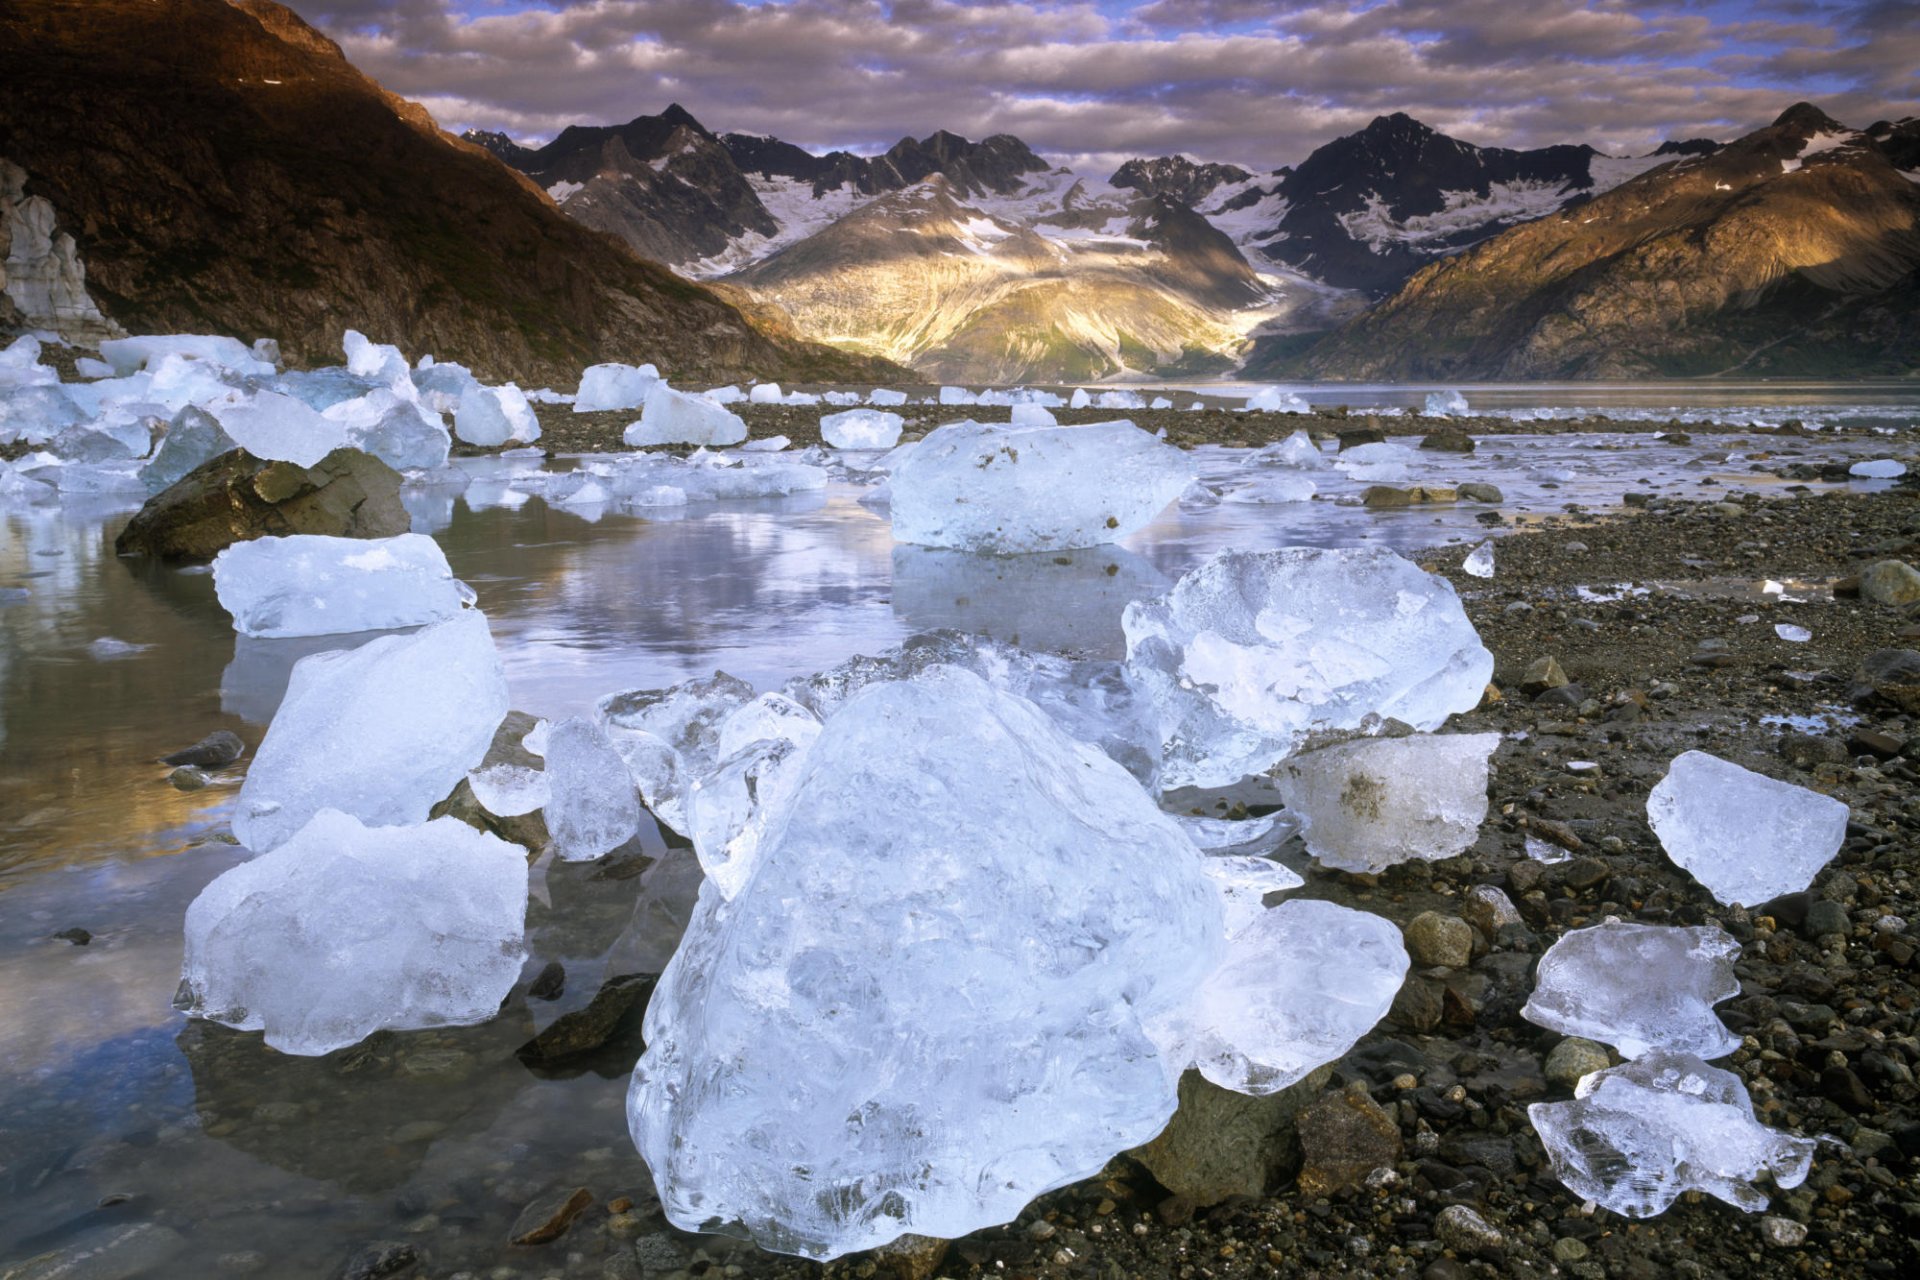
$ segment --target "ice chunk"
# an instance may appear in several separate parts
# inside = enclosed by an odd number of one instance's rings
[[[1558,845],[1550,843],[1528,833],[1525,838],[1524,846],[1527,857],[1547,865],[1563,863],[1572,860],[1572,853]]]
[[[373,1032],[483,1023],[495,1015],[523,968],[528,875],[524,850],[449,817],[416,826],[368,828],[349,814],[323,809],[279,847],[232,868],[210,882],[186,911],[182,987],[175,1004],[192,1014],[244,1030],[262,1030],[268,1045],[285,1053],[314,1057],[358,1042]]]
[[[1398,927],[1378,916],[1321,901],[1293,899],[1264,911],[1231,941],[1225,960],[1202,984],[1190,1005],[1175,1021],[1177,1035],[1203,1076],[1221,1087],[1256,1096],[1277,1092],[1343,1055],[1385,1016],[1404,981],[1410,963]]]
[[[455,617],[472,595],[453,575],[443,552],[431,537],[410,533],[382,539],[363,539],[315,535],[271,536],[233,543],[216,556],[212,566],[218,600],[233,617],[235,630],[245,635],[276,638],[414,627]]]
[[[347,425],[349,444],[400,470],[430,471],[444,466],[451,450],[451,437],[437,414],[382,388],[357,401],[347,401],[326,410],[322,416]]]
[[[1093,400],[1092,407],[1104,409],[1120,409],[1124,410],[1145,409],[1148,403],[1139,393],[1129,390],[1109,390],[1098,394]]]
[[[1151,521],[1195,479],[1188,457],[1125,421],[1070,427],[1018,427],[964,422],[940,427],[923,439],[892,474],[892,531],[897,541],[980,552],[1013,553],[1090,547],[1123,539]]]
[[[690,834],[684,804],[686,789],[718,761],[719,725],[735,710],[755,698],[752,686],[721,671],[712,676],[661,689],[628,691],[603,698],[596,707],[595,720],[625,762],[649,811],[661,822],[684,835]]]
[[[1223,786],[1264,770],[1296,749],[1308,731],[1361,729],[1372,717],[1395,718],[1424,731],[1438,728],[1449,715],[1477,706],[1493,670],[1493,656],[1482,646],[1451,585],[1385,549],[1288,548],[1259,552],[1224,551],[1183,577],[1165,598],[1131,604],[1124,615],[1129,675],[1153,703],[1164,754],[1161,786]]]
[[[1038,404],[1024,403],[1016,403],[1010,408],[1011,424],[1015,426],[1027,426],[1048,427],[1057,425],[1057,417],[1046,407]]]
[[[1334,456],[1332,464],[1358,483],[1389,483],[1406,479],[1410,469],[1421,458],[1417,452],[1400,445],[1385,442],[1366,444],[1342,451]]]
[[[1424,402],[1423,415],[1430,417],[1446,417],[1467,415],[1469,411],[1468,403],[1462,394],[1456,390],[1449,390],[1442,392],[1433,392],[1428,394]]]
[[[1164,1060],[1144,1028],[1182,1008],[1224,951],[1220,902],[1182,833],[1111,760],[1056,730],[1035,708],[961,671],[941,671],[867,690],[826,723],[748,878],[731,901],[707,884],[686,936],[653,995],[628,1099],[630,1128],[671,1221],[696,1230],[734,1223],[765,1247],[822,1259],[881,1245],[906,1232],[948,1238],[1012,1219],[1035,1194],[1094,1174],[1115,1154],[1155,1135],[1174,1111],[1179,1063]]]
[[[1462,568],[1468,575],[1483,579],[1493,578],[1495,571],[1495,564],[1493,547],[1491,541],[1483,541],[1463,559]]]
[[[1312,413],[1310,404],[1295,393],[1282,391],[1279,387],[1265,387],[1249,396],[1244,407],[1250,411],[1298,413]]]
[[[467,776],[467,781],[481,807],[491,814],[501,817],[521,816],[546,807],[551,791],[545,771],[522,765],[502,762],[471,770]]]
[[[738,444],[747,438],[748,430],[743,419],[708,399],[672,390],[664,383],[657,383],[647,395],[641,418],[627,427],[623,435],[624,442],[631,447],[668,444],[689,444],[715,446]]]
[[[100,353],[116,375],[123,377],[143,369],[152,369],[168,356],[177,356],[227,369],[245,375],[270,376],[276,371],[272,363],[258,358],[255,352],[234,337],[180,334],[137,336],[100,342]]]
[[[722,405],[745,402],[748,394],[738,386],[732,384],[709,389],[700,393],[701,398]]]
[[[1749,1093],[1736,1074],[1710,1066],[1693,1055],[1655,1051],[1620,1067],[1598,1071],[1580,1079],[1574,1101],[1531,1104],[1528,1115],[1547,1152],[1555,1174],[1574,1195],[1631,1218],[1648,1218],[1665,1211],[1682,1193],[1696,1189],[1751,1213],[1766,1209],[1769,1197],[1751,1184],[1765,1173],[1779,1189],[1797,1188],[1809,1173],[1815,1142],[1767,1128],[1756,1120]]]
[[[1777,637],[1782,640],[1793,643],[1804,643],[1812,640],[1812,632],[1807,628],[1792,624],[1782,623],[1776,625],[1774,629]]]
[[[59,385],[26,385],[10,388],[0,388],[0,444],[20,442],[36,446],[45,444],[67,428],[84,424],[89,417]]]
[[[1535,990],[1521,1013],[1526,1019],[1549,1029],[1614,1045],[1624,1057],[1637,1058],[1657,1048],[1711,1059],[1734,1052],[1741,1042],[1713,1012],[1712,1006],[1741,992],[1733,967],[1740,945],[1717,926],[1687,928],[1612,921],[1567,933],[1546,952],[1537,966]]]
[[[1249,456],[1248,462],[1253,465],[1302,469],[1317,469],[1327,465],[1327,458],[1305,430],[1296,430],[1285,439],[1263,447]]]
[[[54,487],[43,480],[26,474],[5,460],[0,460],[0,505],[18,507],[48,504],[58,500],[58,494]]]
[[[1802,787],[1778,781],[1695,749],[1676,757],[1646,803],[1650,823],[1669,857],[1726,905],[1752,906],[1807,888],[1818,871],[1841,849],[1850,812],[1846,803]]]
[[[1008,556],[984,556],[961,551],[897,544],[892,553],[892,603],[895,614],[927,630],[950,628],[1019,644],[1030,651],[1083,651],[1116,658],[1125,651],[1119,616],[1130,601],[1163,593],[1170,583],[1145,559],[1119,546]]]
[[[159,493],[205,462],[239,447],[213,417],[197,407],[188,406],[174,415],[153,458],[139,473],[149,492]]]
[[[1855,478],[1878,479],[1889,479],[1898,478],[1906,474],[1907,469],[1904,463],[1893,459],[1873,459],[1857,462],[1849,467],[1849,474]]]
[[[295,664],[286,693],[240,790],[233,821],[234,834],[250,849],[262,853],[289,838],[322,809],[338,808],[374,825],[418,824],[485,755],[509,707],[504,674],[483,614],[471,611],[410,635],[381,637],[353,650],[320,653]]]
[[[1174,815],[1182,828],[1198,848],[1209,854],[1264,855],[1272,852],[1304,827],[1297,815],[1283,810],[1257,818],[1238,820],[1211,818],[1187,814]],[[1295,887],[1301,882],[1295,876]]]
[[[442,414],[456,413],[461,398],[469,389],[481,385],[468,369],[459,364],[451,362],[429,362],[417,367],[411,377],[422,404]],[[422,357],[426,361],[431,361],[431,357]]]
[[[603,732],[592,721],[575,716],[552,727],[545,750],[546,772],[551,795],[544,812],[557,855],[567,861],[586,861],[599,858],[632,838],[639,828],[639,804],[632,775]]]
[[[616,410],[628,410],[642,406],[655,386],[661,384],[657,368],[649,363],[637,367],[618,363],[604,363],[589,367],[584,371],[575,396],[573,407],[576,413]]]
[[[840,449],[890,450],[897,444],[904,426],[904,418],[898,414],[876,409],[853,409],[820,418],[821,437],[828,446]]]
[[[108,636],[95,639],[86,646],[87,653],[96,660],[107,661],[131,656],[153,648],[152,644],[138,644]]]
[[[145,423],[121,421],[109,423],[104,421],[66,428],[50,444],[47,450],[65,462],[90,463],[144,459],[151,450],[153,440]]]
[[[1274,781],[1287,807],[1305,819],[1307,848],[1323,865],[1351,871],[1372,872],[1408,860],[1438,860],[1459,854],[1476,839],[1487,810],[1488,763],[1501,735],[1490,733],[1454,735],[1419,735],[1354,741],[1291,757],[1278,770]]]
[[[374,343],[357,330],[347,329],[343,336],[343,349],[347,359],[347,370],[351,375],[385,385],[404,380],[410,385],[410,365],[397,346]]]
[[[756,384],[750,389],[748,398],[750,403],[757,405],[780,404],[785,396],[780,384],[773,382]]]
[[[898,406],[907,403],[907,397],[905,393],[891,388],[873,388],[867,396],[867,402],[872,405],[879,406]]]
[[[781,452],[791,445],[791,439],[783,434],[774,436],[748,440],[740,445],[739,449],[744,452]]]
[[[1221,895],[1227,938],[1236,938],[1266,914],[1266,895],[1300,887],[1304,882],[1298,875],[1282,864],[1261,856],[1229,854],[1206,857],[1201,867]],[[1192,1048],[1181,1048],[1183,1033],[1173,1028],[1162,1033],[1163,1047],[1185,1059],[1192,1056]]]
[[[1089,407],[1092,403],[1092,397],[1085,388],[1078,388],[1072,393],[1067,406],[1072,409],[1083,409]]]
[[[1238,504],[1279,504],[1310,501],[1317,492],[1315,483],[1303,475],[1281,472],[1276,474],[1256,475],[1246,483],[1235,486],[1220,496],[1223,502]]]
[[[510,383],[499,387],[488,387],[475,384],[462,391],[455,413],[455,430],[461,440],[478,447],[497,447],[510,443],[528,443],[539,438],[541,430],[531,405],[517,386]]]
[[[719,724],[717,753],[721,762],[689,787],[685,803],[690,835],[703,868],[723,896],[732,897],[752,872],[769,815],[779,810],[795,781],[806,748],[820,735],[820,722],[809,710],[780,693],[767,693],[736,709]]]
[[[238,393],[210,405],[210,411],[230,438],[258,459],[290,461],[302,466],[313,466],[333,450],[350,445],[346,426],[327,418],[299,400],[280,392],[262,391],[249,397]]]
[[[941,386],[938,391],[937,403],[944,406],[966,406],[980,403],[980,397],[966,388],[951,386]]]

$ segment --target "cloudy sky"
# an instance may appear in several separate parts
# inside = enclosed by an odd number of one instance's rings
[[[1912,0],[1369,0],[1360,3],[1242,0],[987,0],[311,0],[288,0],[298,12],[337,38],[357,65],[390,89],[425,103],[445,127],[499,129],[523,140],[545,139],[567,124],[618,122],[680,102],[712,129],[772,134],[815,149],[875,150],[943,127],[973,137],[1006,131],[1065,161],[1105,166],[1127,156],[1176,152],[1270,169],[1385,112],[1402,111],[1482,146],[1588,141],[1613,152],[1645,151],[1666,137],[1735,136],[1805,97],[1854,125],[1920,111],[1920,27]]]

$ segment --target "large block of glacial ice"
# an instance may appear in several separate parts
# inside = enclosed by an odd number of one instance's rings
[[[302,466],[313,466],[333,450],[350,445],[347,427],[343,423],[327,418],[296,398],[279,392],[263,391],[250,395],[235,393],[207,407],[230,438],[257,458],[293,462]]]
[[[1318,469],[1327,466],[1327,457],[1305,430],[1296,430],[1283,440],[1265,446],[1251,454],[1247,461],[1252,465],[1298,469]]]
[[[1464,396],[1455,389],[1429,393],[1425,399],[1423,409],[1424,416],[1435,417],[1462,416],[1469,414],[1469,405]]]
[[[434,470],[445,465],[453,442],[439,414],[411,399],[385,388],[378,388],[358,398],[337,403],[322,412],[323,417],[346,426],[349,444],[399,470]]]
[[[690,830],[684,802],[688,787],[718,762],[722,721],[756,697],[752,685],[718,670],[713,676],[689,681],[663,689],[634,690],[606,696],[596,705],[595,720],[623,758],[648,810],[663,824],[686,836]]]
[[[655,386],[660,384],[658,369],[650,363],[635,367],[619,363],[602,363],[584,369],[572,406],[576,413],[632,409],[642,406]]]
[[[749,402],[756,405],[772,405],[782,403],[785,397],[781,385],[773,382],[757,384],[750,389],[748,396]]]
[[[209,884],[187,909],[182,990],[176,1004],[192,1015],[265,1034],[266,1044],[285,1053],[314,1057],[355,1043],[376,1031],[477,1024],[493,1017],[523,968],[528,875],[525,851],[449,817],[416,826],[367,827],[350,815],[323,809],[281,846],[228,870]]]
[[[766,693],[736,709],[719,723],[716,766],[692,782],[684,798],[690,837],[704,872],[723,896],[731,898],[751,875],[770,818],[782,809],[797,780],[805,751],[820,734],[820,721],[804,707],[781,693]]]
[[[1650,823],[1669,857],[1726,905],[1753,906],[1806,888],[1843,844],[1850,809],[1843,802],[1796,785],[1778,781],[1696,749],[1676,757],[1646,803]]]
[[[904,427],[904,419],[901,415],[883,410],[862,408],[823,416],[820,420],[821,437],[828,446],[839,449],[890,450],[897,444]]]
[[[1010,424],[1016,426],[1028,426],[1049,427],[1058,425],[1057,418],[1048,407],[1036,403],[1016,402],[1010,408]]]
[[[285,841],[322,809],[340,809],[376,826],[419,823],[483,759],[509,706],[504,673],[483,614],[467,610],[459,616],[409,635],[381,637],[353,650],[322,653],[302,659],[294,666],[286,693],[249,770],[234,808],[233,831],[245,847],[261,853]]]
[[[0,388],[0,444],[23,442],[30,445],[43,445],[68,428],[85,424],[88,419],[86,412],[58,385],[28,384],[9,388]]]
[[[1494,665],[1449,583],[1382,548],[1286,548],[1260,552],[1224,551],[1183,577],[1164,598],[1130,604],[1123,617],[1130,675],[1151,703],[1164,753],[1161,786],[1225,786],[1282,760],[1311,731],[1361,729],[1372,717],[1395,718],[1424,731],[1438,728],[1450,715],[1478,705]]]
[[[891,388],[873,388],[867,396],[867,402],[872,405],[881,406],[897,406],[905,404],[908,398],[905,393]]]
[[[566,861],[591,861],[626,843],[639,830],[640,808],[634,780],[621,756],[593,721],[575,716],[552,727],[543,753],[549,794],[544,813],[557,856]]]
[[[1432,861],[1455,856],[1473,843],[1486,816],[1489,761],[1501,735],[1492,733],[1362,739],[1292,756],[1275,773],[1275,785],[1288,809],[1306,821],[1305,841],[1310,852],[1326,866],[1367,873],[1410,860]]]
[[[647,394],[641,418],[624,429],[623,440],[630,447],[673,444],[690,444],[710,447],[738,444],[747,438],[748,430],[744,421],[732,412],[704,397],[676,391],[658,382]]]
[[[411,376],[421,402],[428,407],[440,413],[456,413],[460,399],[469,388],[481,385],[466,367],[454,362],[437,362],[431,357],[424,357]]]
[[[1277,1092],[1343,1055],[1385,1016],[1404,981],[1410,962],[1398,928],[1382,917],[1321,901],[1295,899],[1265,910],[1231,940],[1225,960],[1202,984],[1185,1011],[1171,1023],[1186,1055],[1211,1082],[1243,1094],[1262,1095]]]
[[[235,629],[243,635],[280,638],[414,627],[453,618],[471,600],[471,591],[454,577],[442,550],[431,537],[410,533],[379,540],[313,535],[266,537],[234,543],[215,557],[212,568],[218,600],[232,616]]]
[[[884,1244],[907,1232],[948,1239],[1013,1218],[1035,1194],[1096,1173],[1112,1156],[1155,1135],[1174,1111],[1180,1063],[1164,1061],[1146,1027],[1181,1008],[1224,950],[1220,901],[1180,829],[1111,760],[1057,730],[1038,710],[964,672],[945,669],[867,689],[825,723],[745,885],[730,900],[704,885],[692,924],[651,999],[628,1099],[629,1126],[671,1221],[692,1230],[734,1223],[766,1248],[823,1259]]]
[[[116,376],[125,376],[144,369],[152,369],[168,356],[178,356],[253,376],[272,376],[277,370],[271,362],[260,359],[255,350],[235,338],[225,336],[176,334],[136,336],[102,341],[99,348],[101,356],[112,368]]]
[[[1574,1101],[1531,1104],[1528,1115],[1545,1148],[1555,1174],[1574,1195],[1631,1218],[1656,1217],[1687,1191],[1701,1191],[1749,1212],[1767,1208],[1768,1196],[1752,1184],[1766,1174],[1779,1189],[1797,1188],[1809,1173],[1815,1142],[1767,1128],[1756,1119],[1749,1094],[1739,1077],[1688,1054],[1655,1051],[1622,1066],[1598,1071],[1579,1080]]]
[[[189,406],[180,410],[171,420],[152,459],[139,473],[150,493],[159,493],[205,462],[239,447],[213,417],[197,407]]]
[[[1026,427],[968,422],[945,425],[927,435],[892,473],[891,527],[896,541],[990,553],[1066,550],[1119,541],[1149,523],[1196,478],[1188,457],[1126,421],[1067,427]]]
[[[391,385],[402,380],[410,381],[411,368],[404,355],[396,345],[374,343],[358,330],[348,329],[343,334],[343,351],[347,359],[346,368],[351,375],[385,385]]]
[[[1545,953],[1537,966],[1535,990],[1521,1013],[1528,1020],[1552,1030],[1614,1045],[1625,1057],[1636,1058],[1656,1049],[1687,1053],[1710,1060],[1733,1052],[1741,1043],[1713,1011],[1713,1005],[1741,992],[1733,965],[1741,950],[1737,942],[1717,926],[1689,927],[1650,925],[1610,920],[1599,925],[1568,932]]]
[[[496,447],[510,443],[530,443],[540,436],[540,428],[532,407],[518,387],[511,383],[496,387],[483,386],[476,383],[462,391],[455,410],[455,432],[463,442],[480,447]]]
[[[1299,413],[1308,413],[1312,412],[1310,404],[1297,394],[1269,386],[1261,389],[1248,397],[1245,407],[1248,411]]]

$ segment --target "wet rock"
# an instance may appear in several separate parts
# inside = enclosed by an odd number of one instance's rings
[[[593,1202],[592,1192],[582,1186],[569,1191],[556,1191],[537,1198],[522,1210],[509,1234],[509,1244],[521,1246],[530,1246],[548,1243],[563,1236],[574,1222]]]
[[[1505,1243],[1502,1233],[1471,1207],[1463,1204],[1455,1204],[1443,1209],[1435,1218],[1435,1234],[1442,1244],[1458,1253],[1469,1254],[1487,1253],[1500,1250]]]
[[[1550,690],[1568,685],[1570,680],[1553,656],[1544,656],[1533,661],[1527,668],[1521,679],[1521,690],[1529,696],[1537,696]]]
[[[381,1280],[385,1277],[397,1275],[413,1267],[421,1260],[419,1252],[411,1243],[375,1242],[364,1247],[349,1257],[336,1274],[335,1280]]]
[[[592,1052],[608,1044],[631,1012],[652,992],[654,975],[625,975],[608,979],[586,1008],[565,1014],[517,1050],[517,1056],[529,1066],[551,1067]]]
[[[1297,1182],[1303,1196],[1326,1196],[1361,1186],[1374,1168],[1390,1167],[1398,1160],[1402,1146],[1398,1124],[1358,1086],[1327,1094],[1301,1112],[1297,1122],[1304,1162]]]
[[[1565,1038],[1549,1052],[1544,1065],[1544,1075],[1550,1083],[1570,1090],[1584,1076],[1612,1065],[1607,1049],[1594,1041],[1580,1037]]]
[[[1920,600],[1920,571],[1902,561],[1888,559],[1868,566],[1859,573],[1859,593],[1862,598],[1875,603],[1902,607]]]
[[[1475,445],[1473,437],[1458,427],[1444,426],[1427,435],[1422,441],[1419,447],[1424,450],[1469,454],[1474,453]]]
[[[1503,491],[1494,485],[1482,482],[1463,482],[1456,488],[1461,501],[1499,504],[1504,501]]]
[[[408,531],[412,523],[399,498],[401,476],[384,462],[356,449],[337,449],[312,467],[260,459],[238,449],[198,466],[173,485],[148,500],[116,540],[116,553],[125,556],[147,555],[169,560],[207,560],[232,543],[272,535],[316,534],[363,538],[391,537]]]
[[[1460,492],[1454,488],[1430,486],[1413,486],[1405,488],[1383,485],[1373,485],[1368,487],[1363,496],[1363,505],[1372,508],[1393,508],[1417,505],[1446,504],[1456,502]]]
[[[558,960],[547,963],[529,986],[528,993],[530,998],[551,1001],[559,998],[564,992],[566,976],[565,968]]]
[[[1384,431],[1376,425],[1369,426],[1342,428],[1337,433],[1338,449],[1342,451],[1368,444],[1378,444],[1387,442]]]
[[[1881,731],[1869,729],[1856,729],[1849,735],[1846,745],[1846,751],[1854,755],[1869,755],[1884,759],[1890,759],[1899,756],[1906,747],[1905,740]]]
[[[1465,921],[1490,940],[1496,938],[1503,927],[1521,924],[1521,917],[1506,893],[1494,885],[1482,884],[1471,889],[1460,907]]]
[[[1856,700],[1876,697],[1910,713],[1920,714],[1920,651],[1909,649],[1883,649],[1867,654],[1856,675]]]
[[[222,767],[237,760],[245,751],[245,743],[238,735],[228,730],[223,729],[215,731],[191,746],[162,757],[161,763],[168,765],[204,769]]]
[[[1290,1087],[1260,1098],[1238,1093],[1214,1085],[1196,1071],[1187,1070],[1180,1081],[1178,1110],[1166,1129],[1151,1142],[1131,1153],[1171,1194],[1181,1198],[1187,1209],[1205,1208],[1236,1196],[1262,1197],[1293,1161],[1296,1149],[1295,1126],[1301,1109],[1317,1098],[1333,1071],[1326,1065]]]
[[[61,931],[52,935],[55,940],[66,941],[76,946],[88,946],[94,936],[85,928],[73,927]]]
[[[1792,1219],[1769,1214],[1761,1220],[1761,1237],[1771,1246],[1778,1248],[1799,1248],[1806,1240],[1809,1231],[1805,1225]]]
[[[1809,903],[1799,927],[1805,937],[1812,939],[1834,934],[1847,934],[1851,928],[1851,922],[1847,910],[1841,903],[1827,900],[1817,900]]]
[[[1782,736],[1779,746],[1781,756],[1796,767],[1809,768],[1822,763],[1844,763],[1849,758],[1846,746],[1837,739],[1827,735],[1788,732]]]
[[[430,817],[451,816],[479,830],[487,831],[534,853],[542,849],[550,842],[543,810],[509,816],[493,814],[481,803],[468,780],[463,779],[445,799],[431,811]],[[509,711],[497,729],[485,755],[472,773],[498,765],[508,765],[537,770],[544,770],[544,760],[526,749],[523,741],[541,722],[538,718],[521,711]]]
[[[209,776],[200,769],[189,766],[182,766],[171,771],[167,781],[177,790],[183,792],[194,792],[204,789],[210,782]]]
[[[869,1252],[868,1257],[881,1272],[891,1275],[894,1280],[929,1280],[939,1268],[949,1248],[948,1240],[913,1234],[907,1234]]]
[[[634,1243],[633,1254],[643,1275],[652,1275],[656,1273],[678,1271],[687,1265],[688,1255],[682,1246],[666,1231],[638,1238]]]
[[[1588,696],[1582,685],[1575,683],[1569,683],[1544,690],[1534,698],[1534,704],[1543,708],[1577,710],[1588,702]]]
[[[1428,910],[1418,915],[1405,928],[1405,941],[1409,955],[1417,966],[1464,967],[1472,961],[1473,931],[1467,921]]]
[[[41,1254],[16,1260],[12,1256],[5,1260],[6,1269],[0,1272],[8,1280],[127,1280],[160,1272],[186,1247],[186,1240],[176,1232],[158,1224],[145,1222],[97,1227],[66,1238],[58,1248]]]

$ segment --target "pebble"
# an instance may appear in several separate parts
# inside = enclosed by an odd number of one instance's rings
[[[1463,1204],[1455,1204],[1443,1209],[1435,1220],[1436,1235],[1443,1245],[1462,1253],[1475,1253],[1500,1249],[1504,1244],[1503,1234],[1472,1208]]]
[[[1410,956],[1417,965],[1428,966],[1464,967],[1472,961],[1473,929],[1464,920],[1429,910],[1417,916],[1405,927],[1405,942]]]
[[[1580,1037],[1569,1037],[1560,1042],[1549,1052],[1544,1065],[1544,1076],[1551,1083],[1571,1090],[1582,1077],[1611,1065],[1607,1050],[1596,1042]]]
[[[1761,1221],[1761,1234],[1768,1244],[1780,1248],[1797,1248],[1805,1242],[1808,1232],[1806,1225],[1792,1219],[1768,1214]]]
[[[192,766],[182,766],[174,769],[168,774],[168,782],[177,790],[184,792],[195,792],[205,788],[210,780],[207,774],[200,769]]]

